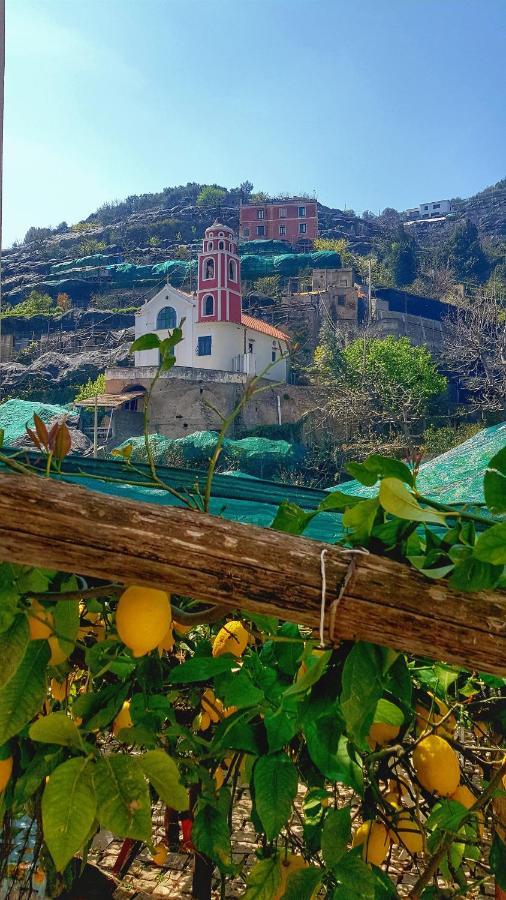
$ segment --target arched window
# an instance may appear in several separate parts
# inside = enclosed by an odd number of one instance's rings
[[[177,320],[175,308],[169,306],[163,308],[158,312],[156,327],[157,330],[164,330],[176,328]]]
[[[205,260],[204,267],[204,280],[209,280],[214,278],[215,270],[214,265],[214,261],[211,257],[210,259]]]
[[[204,298],[203,305],[204,305],[203,314],[205,316],[212,316],[214,313],[214,299],[212,295],[208,295]]]
[[[219,241],[219,245],[218,246],[220,250],[223,250],[224,248],[224,243],[223,241]]]
[[[209,241],[207,245],[207,249],[208,251],[212,251],[213,249],[213,242],[211,241]]]
[[[236,263],[234,260],[230,260],[229,263],[229,278],[232,282],[237,280],[236,275]]]

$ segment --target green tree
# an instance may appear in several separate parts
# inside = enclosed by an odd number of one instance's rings
[[[399,240],[392,242],[388,256],[387,261],[394,283],[399,286],[403,286],[409,284],[415,279],[417,267],[416,253],[414,241],[408,238]]]
[[[81,242],[79,249],[82,256],[87,256],[97,254],[102,252],[106,247],[106,243],[103,241],[99,241],[91,238]]]
[[[32,290],[30,294],[20,303],[3,313],[4,317],[13,316],[17,316],[27,318],[38,315],[51,317],[57,311],[53,299],[46,293],[42,293],[36,290]]]
[[[27,231],[24,238],[24,243],[39,242],[51,236],[53,230],[49,227],[39,227],[31,226]]]
[[[443,255],[456,276],[461,280],[472,279],[477,279],[481,281],[487,276],[488,268],[488,263],[480,243],[476,225],[467,220],[456,225],[455,229],[443,248]]]
[[[100,373],[95,380],[89,379],[79,390],[74,399],[75,402],[92,398],[105,392],[105,373]]]
[[[198,195],[196,201],[197,208],[205,208],[218,206],[225,197],[226,197],[227,193],[226,189],[219,187],[216,185],[211,185],[207,186],[204,186]]]
[[[279,275],[274,275],[270,276],[264,276],[257,279],[252,283],[253,291],[275,299],[279,299],[281,295],[281,280]]]

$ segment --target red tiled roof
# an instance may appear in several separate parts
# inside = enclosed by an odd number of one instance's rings
[[[241,324],[248,328],[265,334],[282,341],[288,342],[290,339],[289,335],[277,328],[263,321],[245,314],[241,314]]]

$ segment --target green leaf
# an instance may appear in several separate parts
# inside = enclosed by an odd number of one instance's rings
[[[280,670],[285,674],[289,676],[293,676],[297,670],[298,665],[303,654],[304,646],[298,626],[290,622],[286,622],[278,629],[278,636],[285,638],[293,638],[293,642],[287,641],[273,642],[272,649]]]
[[[279,856],[257,861],[250,872],[247,881],[247,886],[246,891],[243,896],[243,900],[271,900],[276,894],[281,882],[281,869]]]
[[[346,467],[349,473],[353,475],[363,484],[370,486],[374,485],[379,478],[384,478],[389,477],[397,479],[412,486],[413,484],[413,474],[407,465],[399,460],[392,458],[384,457],[378,454],[372,454],[362,463],[349,463]]]
[[[73,601],[63,601],[56,604],[54,610],[54,618],[55,630],[58,636],[58,641],[64,653],[68,656],[73,652],[78,631],[80,618],[79,613],[79,600]]]
[[[303,659],[307,666],[307,670],[301,678],[284,691],[283,696],[286,698],[306,693],[315,684],[319,681],[327,667],[329,661],[333,651],[324,651],[318,656],[311,653],[304,655]]]
[[[158,335],[153,333],[145,334],[138,338],[131,344],[130,351],[131,352],[153,349],[160,347],[160,339]]]
[[[375,723],[383,723],[400,727],[404,722],[404,715],[398,706],[383,698],[378,701],[374,714],[373,721]]]
[[[363,498],[336,490],[337,491],[330,491],[324,499],[320,503],[318,507],[319,511],[340,511],[355,505],[363,500]]]
[[[267,839],[272,840],[277,836],[291,814],[293,802],[297,793],[298,779],[297,770],[287,755],[283,753],[264,756],[258,759],[253,770],[253,777],[256,809],[262,823]]]
[[[270,527],[275,530],[291,534],[302,534],[309,523],[317,513],[317,511],[307,512],[295,504],[288,501],[282,501],[279,506],[274,519]]]
[[[123,838],[127,837],[148,842],[151,838],[151,810],[148,786],[137,758],[120,754],[103,756],[95,766],[94,778],[97,798],[97,817],[102,827]]]
[[[217,694],[223,701],[225,707],[234,706],[240,709],[258,705],[264,700],[264,692],[254,685],[249,675],[246,671],[242,670],[240,672],[231,674],[228,672],[216,678],[215,683],[215,689]]]
[[[445,524],[445,518],[440,513],[423,507],[419,504],[412,492],[408,490],[402,482],[395,478],[384,478],[381,483],[379,491],[379,502],[384,510],[402,519],[413,521],[440,524]]]
[[[342,720],[335,711],[329,714],[314,718],[311,715],[311,704],[304,720],[304,734],[306,739],[308,752],[312,761],[325,777],[333,781],[338,781],[341,769],[337,756],[339,741],[343,728]]]
[[[34,716],[40,709],[46,695],[46,671],[50,653],[48,642],[44,640],[30,641],[22,661],[16,671],[0,692],[0,745],[4,743],[19,732]]]
[[[64,711],[59,711],[43,716],[38,719],[30,726],[29,735],[32,740],[44,743],[53,744],[75,748],[82,751],[84,747],[80,733],[74,721]]]
[[[45,787],[42,799],[42,817],[44,838],[58,871],[62,871],[85,842],[95,819],[96,807],[96,800],[92,777],[92,764],[89,759],[76,758],[64,762],[53,771]]]
[[[260,744],[259,738],[264,726],[259,725],[253,726],[244,719],[244,713],[238,713],[220,722],[216,729],[215,735],[213,741],[213,747],[217,750],[229,749],[238,750],[256,755],[263,752],[263,748]],[[246,711],[246,716],[251,715]]]
[[[365,739],[373,720],[375,709],[384,689],[383,678],[383,663],[380,650],[374,645],[358,641],[352,648],[345,661],[342,676],[342,689],[340,701],[341,711],[345,721],[348,736],[359,746],[365,746]]]
[[[462,591],[475,591],[491,589],[498,584],[503,572],[503,566],[495,566],[490,563],[481,561],[474,558],[468,558],[457,564],[448,582],[452,588]]]
[[[268,743],[269,752],[274,753],[290,742],[295,735],[298,729],[298,706],[297,699],[295,698],[284,702],[274,713],[265,714],[264,719],[264,725],[266,730]]]
[[[44,747],[37,750],[34,757],[32,758],[23,772],[17,779],[14,786],[14,796],[13,807],[17,808],[24,805],[35,793],[43,781],[63,760],[63,751],[51,749]]]
[[[16,617],[8,630],[0,634],[0,689],[8,682],[20,664],[23,658],[29,643],[29,630],[27,618],[24,614],[16,616]]]
[[[487,506],[493,514],[501,514],[506,513],[506,447],[504,447],[491,459],[486,469],[484,479],[484,495]]]
[[[365,543],[370,536],[376,517],[379,507],[379,503],[377,498],[363,500],[352,507],[347,509],[343,515],[342,520],[343,526],[350,530],[356,543]]]
[[[169,676],[168,680],[170,684],[187,684],[210,679],[225,672],[231,672],[233,668],[237,668],[237,659],[231,654],[226,654],[216,657],[207,656],[203,657],[194,656],[172,670]]]
[[[360,850],[351,850],[345,855],[340,860],[333,870],[336,877],[346,892],[334,892],[334,898],[338,897],[341,900],[374,900],[375,896],[375,880],[373,872],[369,866],[362,860]]]
[[[497,885],[503,890],[506,890],[506,846],[499,836],[496,831],[494,835],[490,852],[489,861],[491,871],[495,876]]]
[[[324,860],[327,867],[332,868],[337,864],[346,851],[348,843],[351,841],[351,818],[350,807],[346,806],[338,809],[331,809],[328,811],[324,821],[321,840],[321,848]]]
[[[286,883],[286,889],[282,896],[282,900],[310,900],[314,897],[316,889],[322,880],[323,876],[323,870],[314,866],[308,866],[308,867],[291,872],[288,876]]]
[[[228,791],[221,791],[218,803],[212,803],[206,799],[199,800],[192,828],[192,841],[197,851],[208,857],[216,863],[221,872],[227,873],[233,871],[230,832],[227,813],[230,797]]]
[[[479,560],[490,563],[494,565],[506,565],[506,522],[495,525],[480,534],[474,548],[474,556]]]
[[[142,770],[162,801],[168,806],[179,811],[188,809],[189,803],[188,792],[180,783],[179,771],[175,762],[164,750],[156,749],[146,753],[139,757]]]

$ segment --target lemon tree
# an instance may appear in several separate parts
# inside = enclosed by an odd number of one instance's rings
[[[402,895],[393,871],[410,873],[413,897],[476,893],[494,880],[506,890],[506,681],[502,678],[412,656],[367,643],[346,641],[334,648],[320,648],[308,628],[267,616],[237,612],[219,618],[196,598],[180,597],[167,584],[164,592],[141,585],[104,584],[70,573],[0,563],[0,813],[2,824],[0,874],[36,885],[45,878],[47,896],[55,897],[72,881],[75,857],[85,858],[100,828],[142,843],[154,865],[165,866],[168,846],[152,825],[157,803],[191,821],[191,843],[186,826],[186,845],[210,875],[206,886],[194,886],[195,897],[211,896],[211,881],[241,877],[246,900],[330,898],[391,898]],[[374,490],[368,499],[331,494],[320,509],[344,513],[348,546],[366,544],[415,566],[428,578],[445,578],[462,589],[505,588],[505,453],[490,461],[485,477],[486,508],[478,510],[444,509],[417,494],[416,469],[378,455],[352,467],[353,474]],[[258,838],[256,860],[246,871],[233,855],[232,821],[239,793],[248,790],[250,818]],[[13,833],[19,820],[33,821],[37,836],[33,861],[17,871],[12,863]],[[51,469],[65,471],[64,438],[46,433],[36,421],[34,430]],[[281,504],[273,525],[292,533],[304,533],[308,513]],[[161,364],[169,366],[174,344],[161,345]]]

